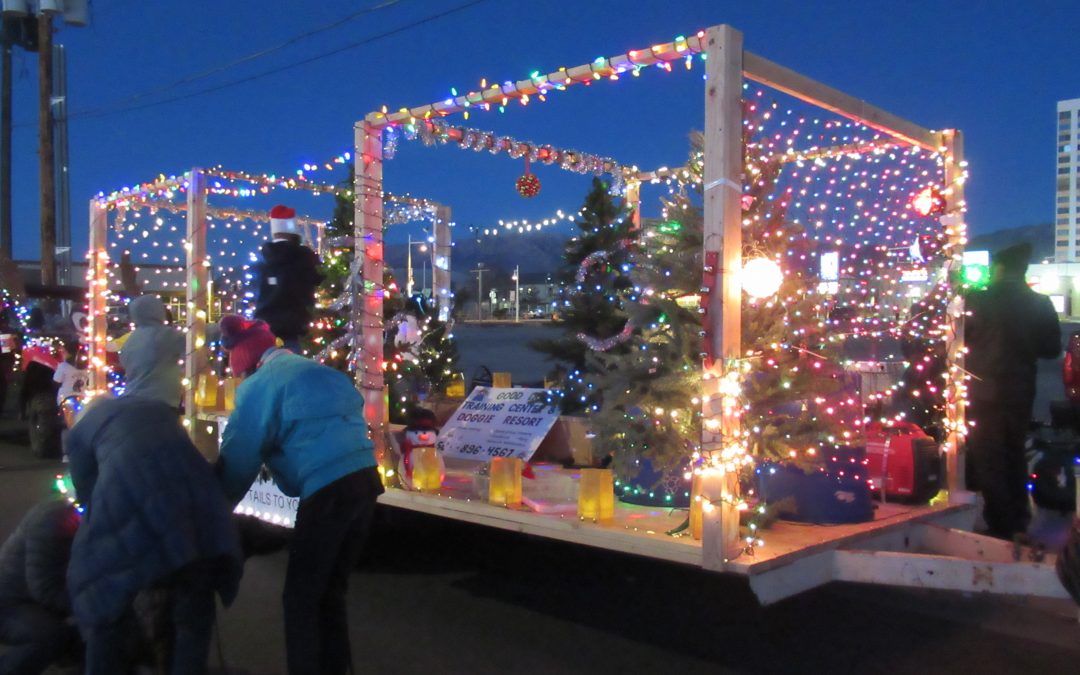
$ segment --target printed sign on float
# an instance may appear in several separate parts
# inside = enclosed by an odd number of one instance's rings
[[[298,498],[285,496],[271,479],[260,476],[256,478],[246,494],[234,510],[237,514],[253,516],[266,522],[288,528],[294,528],[298,505]]]
[[[234,510],[236,514],[252,516],[269,523],[294,529],[298,506],[298,498],[285,496],[269,476],[267,471],[262,470]],[[221,415],[218,419],[218,438],[220,442],[229,418]]]
[[[441,452],[447,457],[485,462],[495,457],[516,457],[528,462],[559,416],[560,403],[552,393],[544,389],[476,387],[441,430],[438,441]]]

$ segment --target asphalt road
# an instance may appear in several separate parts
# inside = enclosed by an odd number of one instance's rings
[[[820,673],[1080,673],[1080,628],[1075,607],[1063,602],[1028,601],[835,584],[764,609],[758,608],[742,581],[688,568],[386,509],[381,512],[366,558],[352,579],[349,595],[356,672],[373,673]],[[219,613],[221,644],[230,672],[272,674],[284,672],[280,597],[285,566],[283,553],[249,560],[237,603]],[[8,435],[0,440],[0,534],[7,536],[31,504],[51,493],[51,478],[62,465],[36,461]]]

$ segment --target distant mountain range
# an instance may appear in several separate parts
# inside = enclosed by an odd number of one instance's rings
[[[966,248],[970,250],[987,250],[993,252],[1011,245],[1023,242],[1029,242],[1033,248],[1032,262],[1040,262],[1046,259],[1052,259],[1055,253],[1055,246],[1053,224],[1041,224],[1029,225],[993,231],[971,237]]]
[[[566,232],[553,231],[537,233],[486,237],[480,239],[467,237],[456,240],[452,255],[452,277],[454,286],[474,285],[476,277],[470,272],[481,263],[499,277],[507,277],[513,272],[515,265],[520,265],[523,279],[529,281],[553,272],[561,265],[563,248],[569,236]],[[1034,250],[1033,261],[1052,258],[1054,254],[1054,233],[1052,224],[1035,224],[993,231],[973,236],[969,241],[966,249],[995,251],[1010,245],[1026,241],[1032,244]],[[387,244],[385,251],[387,261],[395,270],[399,278],[404,278],[407,244]],[[425,255],[413,249],[414,278],[417,284],[421,284],[422,266]],[[485,276],[485,286],[494,277]]]
[[[508,275],[512,273],[516,265],[520,267],[523,279],[553,272],[561,265],[563,248],[569,236],[564,232],[553,231],[527,234],[490,236],[479,239],[471,237],[458,239],[453,247],[451,264],[453,285],[475,284],[475,275],[470,272],[481,262],[487,268]],[[403,276],[406,266],[406,244],[388,244],[385,248],[386,261],[392,265],[399,276]],[[413,249],[414,279],[419,285],[424,255]]]

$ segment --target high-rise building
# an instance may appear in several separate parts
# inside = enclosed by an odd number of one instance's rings
[[[1080,98],[1076,98],[1057,102],[1057,128],[1056,137],[1057,157],[1055,219],[1055,259],[1060,262],[1068,262],[1077,261],[1080,248],[1080,152],[1077,147],[1080,143]]]

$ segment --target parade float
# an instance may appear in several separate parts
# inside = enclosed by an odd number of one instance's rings
[[[353,265],[346,346],[388,489],[379,501],[388,506],[744,576],[766,605],[834,580],[1067,598],[1049,559],[1034,561],[1013,545],[972,534],[978,502],[964,486],[965,389],[962,282],[966,168],[960,131],[931,131],[743,49],[741,32],[718,25],[674,41],[459,94],[424,106],[372,112],[355,125]],[[543,189],[538,172],[560,170],[604,176],[628,209],[627,241],[583,263],[582,274],[624,252],[634,282],[612,297],[627,317],[622,329],[610,335],[583,335],[598,364],[582,382],[604,392],[589,412],[587,434],[563,434],[564,453],[557,465],[534,461],[559,416],[551,390],[484,387],[466,393],[435,441],[421,433],[410,441],[409,481],[398,481],[400,437],[386,415],[384,229],[395,220],[382,172],[399,144],[409,140],[524,160],[526,170],[513,186],[526,199]],[[683,167],[644,169],[607,157],[485,131],[454,120],[542,103],[570,86],[645,86],[654,71],[699,73],[704,78],[704,126]],[[103,378],[112,212],[185,193],[186,235],[175,262],[184,270],[189,354],[186,369],[188,423],[199,438],[198,378],[209,369],[204,356],[208,271],[215,263],[205,241],[213,179],[240,175],[195,171],[91,201],[91,332],[93,364]],[[922,414],[933,429],[945,476],[936,499],[866,501],[872,490],[895,495],[886,467],[874,465],[866,446],[883,446],[887,461],[892,433]],[[809,476],[822,498],[860,506],[861,515],[837,519],[802,517],[814,524],[764,521],[772,504],[800,494],[775,487],[788,471],[797,483]],[[639,204],[649,185],[665,189],[663,217],[645,224]],[[658,476],[647,485],[628,487],[626,465],[646,465]],[[659,502],[631,503],[641,490],[660,494]],[[900,398],[919,403],[902,413],[891,405]],[[926,447],[924,437],[908,438],[907,447]],[[288,521],[288,503],[274,517]],[[277,179],[254,184],[282,186]]]

